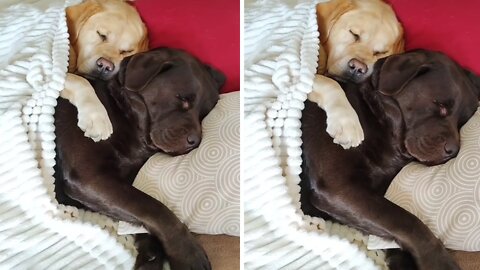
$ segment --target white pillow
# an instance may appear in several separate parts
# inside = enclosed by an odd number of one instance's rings
[[[457,157],[441,165],[429,167],[416,163],[409,164],[396,176],[386,194],[386,198],[412,213],[422,220],[444,243],[447,248],[469,251],[480,251],[480,113],[478,109],[474,116],[461,128],[461,144],[460,151]]]
[[[240,232],[240,170],[239,166],[240,158],[239,152],[240,132],[240,115],[239,92],[235,92],[221,95],[219,101],[215,107],[202,122],[203,130],[203,138],[199,147],[186,155],[172,157],[165,154],[156,154],[147,161],[138,174],[133,185],[139,189],[160,201],[175,213],[189,228],[192,232],[206,234],[225,234],[239,236]],[[133,226],[121,221],[118,230],[119,234],[146,232],[143,228]]]

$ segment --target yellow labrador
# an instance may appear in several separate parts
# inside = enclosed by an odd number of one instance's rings
[[[403,30],[390,6],[380,0],[330,0],[332,1],[317,4],[317,20],[319,28],[321,42],[318,69],[314,80],[313,91],[308,95],[309,100],[317,103],[327,113],[327,132],[334,138],[334,142],[346,149],[357,146],[364,140],[364,134],[356,113],[351,106],[339,84],[331,78],[346,81],[361,82],[371,74],[375,62],[379,59],[389,55],[403,52]]]
[[[66,10],[70,44],[69,68],[64,89],[61,93],[61,97],[67,99],[78,108],[78,126],[84,131],[85,135],[96,141],[107,139],[112,133],[112,125],[105,109],[95,94],[94,90],[85,77],[108,79],[117,73],[121,60],[128,56],[148,49],[148,41],[146,28],[137,12],[133,7],[121,0],[86,0],[80,4],[68,7]]]

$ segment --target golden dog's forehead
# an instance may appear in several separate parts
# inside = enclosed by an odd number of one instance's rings
[[[112,12],[107,11],[103,12],[100,12],[94,15],[89,19],[88,23],[95,26],[104,28],[113,32],[114,31],[119,33],[125,30],[129,34],[140,36],[145,34],[144,28],[142,27],[143,23],[139,18],[133,17],[129,17],[117,12]]]
[[[347,12],[340,17],[334,26],[340,32],[342,28],[347,34],[351,31],[360,36],[362,42],[375,42],[375,46],[380,48],[390,46],[395,42],[400,34],[399,24],[395,19],[395,17],[389,16],[373,11],[359,9],[361,10],[352,10]]]
[[[82,30],[91,31],[97,31],[108,37],[108,41],[118,43],[120,47],[131,48],[137,45],[142,38],[146,35],[143,24],[138,16],[126,16],[120,12],[110,11],[104,11],[93,15],[85,24]]]

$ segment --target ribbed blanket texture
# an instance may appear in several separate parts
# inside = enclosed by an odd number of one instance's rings
[[[65,7],[72,3],[59,0],[43,0],[15,1],[7,0],[0,3],[0,256],[0,269],[131,269],[134,263],[135,253],[132,236],[115,236],[116,223],[101,215],[60,205],[54,200],[53,167],[55,162],[54,108],[58,96],[63,87],[67,70],[69,47],[65,13]]]

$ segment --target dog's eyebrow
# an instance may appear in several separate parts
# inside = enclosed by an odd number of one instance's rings
[[[120,54],[124,54],[133,52],[133,49],[130,49],[126,50],[120,50]]]
[[[98,31],[96,31],[98,35],[99,35],[102,40],[102,41],[106,41],[107,39],[107,35],[105,34],[100,33],[100,31],[96,30]]]
[[[348,31],[354,36],[355,41],[359,41],[360,39],[360,35],[358,33],[351,30]]]
[[[380,55],[388,53],[388,50],[382,50],[384,51],[380,50],[375,50],[374,53],[374,55]]]

